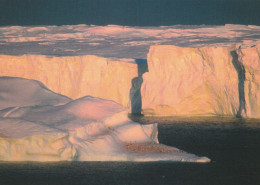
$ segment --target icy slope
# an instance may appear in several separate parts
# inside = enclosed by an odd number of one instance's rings
[[[127,116],[127,112],[124,107],[114,102],[88,96],[72,101],[64,97],[51,92],[37,82],[18,78],[0,77],[0,83],[5,86],[0,86],[0,94],[1,101],[6,103],[1,107],[0,114],[0,161],[55,161],[66,160],[70,161],[74,160],[81,161],[150,161],[165,160],[195,162],[209,162],[209,159],[205,157],[198,157],[175,148],[166,146],[158,143],[157,136],[158,132],[156,124],[150,125],[141,125],[130,120]],[[20,102],[15,105],[6,101],[4,94],[8,92],[15,102]],[[33,98],[29,100],[24,100],[28,93]],[[40,103],[43,96],[45,99],[45,104]],[[26,91],[22,90],[26,86]],[[12,95],[16,93],[16,97]]]
[[[60,105],[65,104],[71,101],[71,99],[61,95],[54,93],[45,87],[42,83],[38,81],[22,79],[13,77],[0,77],[0,90],[1,88],[0,95],[0,110],[3,109],[10,107],[30,106],[41,105]],[[16,82],[13,86],[9,85],[12,84],[16,79],[17,83]]]
[[[208,116],[215,115],[238,116],[259,117],[259,90],[260,82],[258,77],[260,60],[259,53],[259,45],[250,48],[242,49],[240,45],[227,47],[184,48],[176,46],[163,45],[161,46],[151,46],[148,56],[148,66],[149,72],[143,75],[143,81],[141,93],[142,97],[143,111],[146,114],[154,114],[164,116]]]

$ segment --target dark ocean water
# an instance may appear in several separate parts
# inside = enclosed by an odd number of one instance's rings
[[[210,25],[236,24],[253,25],[260,25],[260,0],[0,0],[0,26],[15,25],[69,25],[82,24],[105,25],[112,24],[134,26],[150,26],[173,25],[179,24],[184,25],[199,25],[203,24]]]
[[[159,139],[161,143],[177,147],[186,151],[211,158],[212,162],[207,164],[185,163],[163,162],[145,162],[141,163],[129,162],[69,162],[47,163],[12,163],[0,162],[0,184],[7,185],[25,184],[38,185],[57,185],[68,184],[125,185],[132,185],[136,184],[147,185],[175,184],[184,185],[259,185],[260,181],[260,121],[246,121],[237,119],[225,120],[195,120],[195,122],[191,120],[186,120],[182,121],[178,120],[156,119],[159,124]],[[154,122],[149,119],[148,122]]]

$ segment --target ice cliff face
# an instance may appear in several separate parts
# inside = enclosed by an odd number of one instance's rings
[[[257,46],[240,50],[240,52],[238,52],[238,55],[239,59],[244,67],[245,71],[244,92],[245,90],[245,105],[248,117],[256,118],[260,118],[260,44],[257,45]]]
[[[159,144],[157,136],[158,132],[156,124],[148,125],[141,125],[130,120],[127,115],[128,113],[125,108],[115,102],[87,96],[73,101],[63,96],[52,92],[46,88],[40,83],[35,81],[17,78],[0,77],[0,99],[1,103],[0,114],[0,161],[106,161],[152,161],[165,160],[195,162],[209,162],[209,159],[205,157],[199,157],[165,145]],[[5,96],[8,89],[9,96]],[[29,96],[32,99],[25,99]],[[10,101],[10,96],[13,101]]]
[[[67,96],[73,99],[76,99],[88,95],[98,97],[105,99],[112,100],[126,107],[130,107],[129,92],[132,86],[132,79],[138,76],[137,64],[132,59],[126,59],[114,60],[90,55],[82,56],[50,57],[39,55],[28,55],[18,56],[0,55],[0,76],[11,76],[37,80],[41,82],[54,92]]]
[[[131,113],[138,113],[142,112],[146,115],[175,116],[213,116],[218,115],[256,118],[260,118],[259,108],[260,104],[259,99],[259,67],[260,63],[259,54],[259,45],[244,48],[238,45],[219,47],[186,48],[170,45],[163,45],[151,46],[148,56],[148,65],[144,59],[135,60],[131,59],[121,59],[115,60],[89,55],[83,56],[50,57],[38,55],[11,56],[5,55],[0,56],[0,75],[5,76],[23,77],[23,78],[39,80],[54,92],[76,99],[88,95],[114,101],[126,107],[131,108]]]
[[[143,111],[146,114],[150,114],[164,116],[206,116],[217,115],[259,117],[259,112],[258,105],[259,93],[258,67],[260,62],[259,53],[259,45],[246,49],[242,49],[238,46],[222,47],[184,48],[175,46],[165,45],[151,47],[148,56],[148,68],[149,72],[143,75],[143,83],[141,93],[142,97]]]

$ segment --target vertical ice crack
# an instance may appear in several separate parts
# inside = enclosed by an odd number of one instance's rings
[[[143,59],[136,59],[135,61],[137,65],[138,69],[138,77],[133,78],[132,81],[132,86],[130,90],[130,94],[131,108],[131,113],[134,114],[141,114],[142,108],[142,103],[141,88],[143,81],[143,74],[146,72],[148,72],[148,69],[147,60]]]
[[[238,54],[236,50],[232,51],[230,53],[232,57],[232,61],[233,65],[235,68],[237,72],[238,76],[238,82],[239,100],[239,108],[237,113],[236,116],[237,117],[241,118],[244,115],[246,115],[246,110],[245,93],[244,89],[245,73],[245,69],[243,65],[239,60]]]

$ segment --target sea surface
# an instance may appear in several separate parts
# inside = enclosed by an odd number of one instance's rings
[[[57,162],[51,163],[15,162],[0,162],[0,184],[3,185],[29,184],[34,185],[61,185],[65,184],[72,185],[76,184],[101,185],[132,185],[136,184],[147,185],[161,185],[165,184],[194,185],[259,185],[260,181],[260,120],[248,120],[228,118],[207,119],[193,118],[155,118],[133,117],[131,118],[144,124],[154,122],[159,123],[159,142],[173,146],[188,152],[196,154],[200,156],[208,156],[213,162],[204,164],[194,163],[167,162]]]

